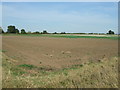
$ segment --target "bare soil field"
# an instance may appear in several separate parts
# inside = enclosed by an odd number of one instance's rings
[[[89,62],[97,62],[101,60],[105,60],[118,55],[118,40],[103,39],[87,38],[66,38],[48,37],[36,37],[18,36],[3,36],[2,39],[2,49],[3,49],[5,54],[10,57],[15,59],[16,61],[15,60],[16,65],[27,64],[29,64],[37,66],[43,66],[48,67],[54,69],[60,69],[69,67],[73,65],[77,65],[82,64]]]
[[[95,38],[87,37],[88,38],[80,37],[72,37],[72,39],[70,35],[68,39],[66,36],[62,37],[55,37],[52,34],[50,38],[49,35],[3,35],[2,42],[2,51],[0,51],[0,55],[2,55],[2,88],[118,88],[118,41],[117,39],[103,38],[99,38],[93,37]]]

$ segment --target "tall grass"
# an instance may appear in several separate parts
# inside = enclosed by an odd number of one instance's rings
[[[3,84],[3,88],[118,88],[118,68],[118,58],[116,57],[111,58],[111,60],[104,59],[102,62],[98,62],[92,63],[89,62],[85,64],[81,65],[75,65],[69,68],[65,68],[60,70],[47,71],[46,69],[39,69],[38,67],[34,68],[22,68],[25,67],[31,67],[31,66],[26,64],[24,65],[15,65],[14,60],[10,58],[3,54],[3,78],[2,82]],[[33,64],[32,67],[34,67]]]

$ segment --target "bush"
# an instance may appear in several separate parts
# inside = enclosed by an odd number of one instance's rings
[[[26,34],[25,30],[23,28],[21,31],[21,34]]]
[[[65,32],[61,32],[60,34],[67,34]]]
[[[55,34],[57,34],[57,32],[52,33]]]
[[[45,30],[41,33],[43,34],[47,34],[49,33]]]
[[[107,34],[114,34],[114,31],[110,30],[109,30]]]

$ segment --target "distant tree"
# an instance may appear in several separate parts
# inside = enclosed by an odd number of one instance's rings
[[[15,30],[18,35],[19,31],[18,28],[17,30],[16,28]]]
[[[25,30],[23,29],[21,29],[21,34],[26,34]]]
[[[57,34],[57,32],[52,33],[55,34]]]
[[[88,33],[91,34],[95,34],[93,33]]]
[[[38,34],[41,33],[37,31],[34,33]]]
[[[19,33],[19,30],[15,28],[15,26],[10,25],[9,27],[8,25],[7,33]]]
[[[26,32],[29,34],[31,34],[31,31]]]
[[[81,34],[87,34],[85,33],[78,33]]]
[[[0,34],[5,32],[3,30],[0,26]]]
[[[10,25],[9,27],[8,25],[7,33],[16,33],[16,31],[15,26]]]
[[[109,30],[107,34],[114,34],[114,31],[110,30]]]
[[[4,33],[3,29],[2,32],[3,33]]]
[[[37,32],[33,32],[33,34],[39,34],[41,32],[35,31]]]
[[[67,34],[65,32],[61,32],[60,34]]]
[[[47,34],[49,33],[45,30],[44,29],[42,34]]]

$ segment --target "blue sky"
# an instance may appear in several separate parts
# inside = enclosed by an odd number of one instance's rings
[[[27,31],[33,31],[31,32],[38,31],[42,31],[45,29],[49,32],[91,32],[105,33],[110,29],[115,31],[116,34],[118,31],[118,3],[116,2],[3,2],[2,5],[2,26],[5,31],[7,30],[7,26],[10,25],[15,25],[19,30],[24,29]]]

